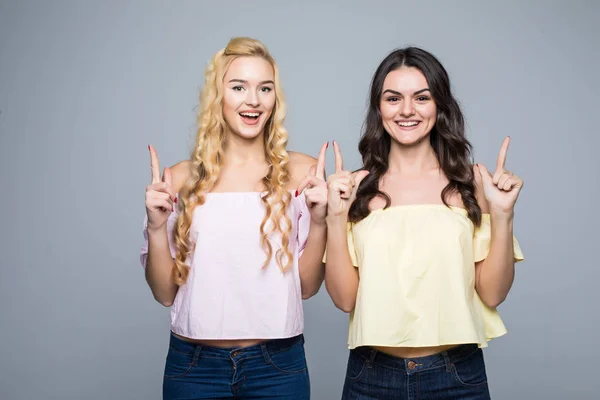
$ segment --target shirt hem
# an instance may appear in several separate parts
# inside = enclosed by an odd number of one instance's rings
[[[409,343],[401,345],[382,342],[372,341],[363,341],[354,343],[348,342],[348,349],[352,350],[358,347],[364,346],[368,346],[375,347],[373,346],[390,347],[409,347],[413,348],[426,347],[431,347],[451,345],[473,344],[477,344],[479,348],[484,348],[488,347],[488,342],[499,337],[503,336],[508,332],[503,332],[487,338],[482,342],[478,340],[473,340],[465,339],[454,341],[447,341],[424,343]]]
[[[276,334],[270,333],[271,334],[233,335],[206,335],[192,334],[192,333],[177,329],[171,326],[170,330],[174,333],[185,338],[196,340],[251,340],[253,339],[260,340],[285,339],[294,337],[303,334],[303,329],[299,329],[294,331],[280,334]]]

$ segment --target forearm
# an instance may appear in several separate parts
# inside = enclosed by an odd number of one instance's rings
[[[170,252],[167,232],[165,227],[156,231],[148,230],[148,253],[145,272],[146,279],[155,299],[164,306],[171,306],[174,300],[178,288],[172,278],[172,273],[174,266],[174,261]]]
[[[324,265],[322,261],[325,249],[326,241],[326,234],[327,228],[325,224],[319,224],[312,221],[311,220],[307,242],[302,255],[299,261],[299,271],[301,283],[302,298],[307,299],[315,295],[320,288],[324,278]]]
[[[514,279],[514,270],[513,221],[514,214],[496,213],[490,213],[491,221],[491,236],[490,249],[486,258],[477,267],[477,272],[476,289],[483,302],[490,307],[495,308],[504,301],[510,290]]]
[[[335,305],[344,312],[351,312],[354,308],[359,284],[358,270],[353,265],[349,254],[348,245],[348,236],[346,224],[346,219],[334,218],[328,219],[325,278],[326,288]]]

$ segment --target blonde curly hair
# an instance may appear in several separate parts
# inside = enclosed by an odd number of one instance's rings
[[[223,114],[223,80],[228,68],[236,58],[244,56],[260,57],[270,63],[274,72],[274,85],[276,99],[273,112],[265,125],[264,132],[265,155],[269,166],[267,174],[261,179],[265,189],[265,193],[261,198],[266,210],[265,216],[260,226],[261,245],[266,254],[266,259],[262,267],[266,267],[270,262],[273,255],[273,248],[269,238],[272,233],[281,234],[281,248],[277,250],[275,257],[280,269],[284,272],[292,263],[292,255],[288,247],[290,239],[291,223],[287,210],[291,200],[291,195],[286,188],[290,178],[288,168],[289,156],[286,149],[288,134],[283,125],[286,111],[277,65],[265,46],[259,41],[251,38],[239,37],[231,40],[226,47],[215,54],[205,72],[205,83],[200,96],[200,109],[197,120],[198,127],[195,147],[191,153],[192,169],[191,179],[180,189],[178,205],[180,211],[174,231],[174,238],[177,250],[173,272],[173,280],[178,285],[185,283],[189,273],[189,266],[185,263],[194,245],[190,242],[189,235],[194,209],[205,203],[205,194],[214,188],[222,166],[226,139],[227,127]]]

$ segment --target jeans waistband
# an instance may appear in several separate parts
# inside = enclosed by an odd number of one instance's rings
[[[224,358],[229,359],[233,357],[238,358],[243,358],[263,355],[265,350],[271,353],[274,353],[285,350],[293,346],[299,342],[304,343],[304,338],[303,334],[288,338],[272,339],[266,341],[258,344],[246,347],[239,347],[223,348],[194,343],[180,339],[171,332],[170,341],[170,348],[181,353],[192,356],[202,353],[204,356],[208,356],[216,358]]]
[[[405,370],[409,373],[430,369],[437,368],[444,366],[449,369],[452,364],[457,362],[470,356],[477,351],[480,350],[477,344],[463,344],[441,352],[431,355],[422,357],[406,358],[396,357],[382,352],[368,346],[361,347],[351,350],[367,360],[367,362],[380,364],[390,368]]]

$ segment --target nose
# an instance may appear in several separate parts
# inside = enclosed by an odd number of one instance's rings
[[[257,107],[259,106],[260,100],[259,102],[259,97],[257,92],[253,90],[248,90],[247,92],[246,103],[248,106]]]
[[[412,99],[405,99],[402,103],[400,111],[400,114],[404,117],[409,117],[415,114],[414,109],[412,101]]]

